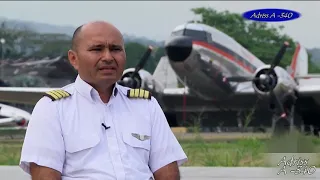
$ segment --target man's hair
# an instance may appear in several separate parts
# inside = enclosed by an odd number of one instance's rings
[[[73,34],[72,39],[72,48],[71,46],[72,50],[76,50],[76,48],[78,44],[76,43],[78,43],[79,35],[80,32],[83,26],[82,24],[80,27],[79,25],[78,29],[77,27]]]

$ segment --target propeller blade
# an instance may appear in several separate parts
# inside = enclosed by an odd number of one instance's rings
[[[119,84],[125,86],[133,88],[135,88],[136,83],[134,79],[138,73],[145,65],[147,61],[147,60],[150,56],[153,49],[152,45],[151,47],[150,45],[147,50],[144,54],[139,62],[135,68],[135,71],[129,76],[131,77],[126,77],[123,79],[118,81]]]
[[[153,49],[152,45],[151,47],[150,45],[147,50],[144,55],[143,55],[141,59],[135,68],[135,70],[130,77],[131,78],[135,77],[137,75],[138,71],[139,71],[143,68],[147,61],[147,60],[150,56]]]
[[[283,57],[286,50],[289,45],[289,44],[287,41],[285,42],[284,43],[275,57],[274,61],[271,63],[271,67],[269,72],[268,74],[277,66],[278,66],[280,62]]]
[[[272,91],[270,92],[273,97],[274,97],[277,104],[280,109],[281,113],[281,115],[280,113],[281,118],[286,118],[286,116],[287,116],[284,108],[281,102],[274,92]]]

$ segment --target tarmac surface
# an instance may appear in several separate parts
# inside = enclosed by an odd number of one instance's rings
[[[278,175],[280,168],[266,168],[248,167],[250,168],[244,167],[232,167],[228,168],[220,167],[180,167],[181,175],[181,180],[279,180],[294,179],[301,180],[320,179],[320,168],[314,169],[310,168],[310,174],[312,175],[306,174],[294,175],[294,173],[290,173],[291,169],[287,169],[287,173],[282,172]],[[0,180],[30,180],[31,178],[18,167],[16,166],[0,166]]]

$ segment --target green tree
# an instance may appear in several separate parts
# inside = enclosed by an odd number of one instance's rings
[[[308,64],[309,62],[308,67],[308,73],[311,74],[315,74],[320,72],[320,68],[314,63],[311,61],[312,56],[311,53],[308,53]]]
[[[0,27],[0,38],[4,38],[6,41],[6,42],[3,49],[4,49],[4,52],[3,52],[6,58],[16,58],[21,57],[22,53],[19,51],[17,51],[16,47],[20,45],[24,38],[28,37],[32,34],[34,34],[34,32],[33,32],[28,28],[13,29],[8,27],[6,22],[1,22]],[[2,49],[2,47],[0,50],[1,54]]]

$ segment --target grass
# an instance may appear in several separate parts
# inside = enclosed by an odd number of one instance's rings
[[[248,137],[238,140],[232,139],[221,141],[206,139],[199,136],[194,138],[194,140],[180,140],[180,142],[189,159],[185,166],[213,166],[236,167],[275,167],[285,155],[288,159],[293,156],[296,158],[309,159],[309,166],[311,162],[315,167],[320,167],[320,139],[312,136],[305,136],[295,132],[289,135],[285,135],[277,137],[271,137],[267,138],[263,137]]]
[[[320,139],[318,138],[303,136],[297,133],[281,137],[272,138],[268,138],[260,136],[255,137],[251,136],[236,140],[236,138],[231,135],[226,136],[220,135],[203,136],[199,133],[187,138],[182,136],[177,136],[178,139],[189,159],[183,166],[213,166],[236,167],[244,166],[249,167],[255,166],[260,167],[266,167],[275,166],[281,159],[284,155],[288,155],[295,153],[301,153],[295,155],[303,157],[307,155],[310,159],[310,155],[315,156],[312,160],[316,160],[311,164],[320,167]],[[22,144],[22,141],[15,140],[2,140],[0,143],[0,165],[17,165],[20,158],[20,152]]]
[[[264,143],[260,140],[248,139],[236,141],[228,142],[208,142],[199,140],[192,142],[180,142],[189,159],[185,166],[223,166],[227,167],[242,166],[256,166],[261,164],[261,155],[260,153]]]
[[[0,146],[0,165],[18,165],[20,157],[20,153],[22,145],[22,142],[20,141],[13,141],[9,140],[11,141],[1,141]]]

